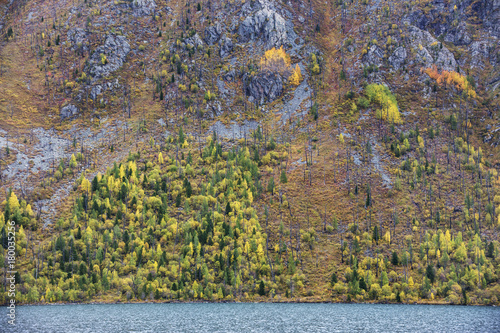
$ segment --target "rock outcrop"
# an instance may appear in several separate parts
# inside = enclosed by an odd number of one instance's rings
[[[210,119],[214,119],[221,116],[224,112],[219,101],[214,101],[216,102],[211,102],[206,104],[207,115]]]
[[[452,43],[457,46],[469,45],[470,44],[472,40],[470,34],[467,30],[467,28],[465,22],[461,22],[459,25],[448,30],[444,37],[444,41]]]
[[[457,62],[460,67],[477,67],[484,69],[487,62],[495,68],[500,61],[493,50],[498,46],[500,35],[500,0],[464,0],[452,3],[441,0],[432,0],[428,6],[428,10],[417,9],[406,15],[403,21],[413,25],[417,28],[441,37],[448,43],[452,43],[463,51]],[[449,54],[443,53],[441,59],[430,52],[435,64],[439,67],[440,62],[448,63],[447,69],[451,69]],[[488,85],[492,89],[496,89],[496,83],[500,79],[496,73]],[[427,53],[432,50],[425,46],[426,50],[419,51],[428,61]]]
[[[78,28],[73,28],[68,30],[67,35],[67,39],[71,44],[71,49],[74,50],[80,48],[85,51],[89,50],[88,49],[87,42],[87,38],[88,34],[87,33],[84,29]]]
[[[441,43],[434,38],[428,31],[424,31],[415,26],[409,26],[408,28],[411,45],[417,52],[416,57],[419,63],[420,63],[425,67],[430,67],[435,64],[438,68],[453,71],[457,69],[457,63],[453,54]]]
[[[139,16],[145,16],[153,14],[157,6],[154,0],[133,0],[130,4],[130,5],[134,12],[134,15]]]
[[[489,43],[486,41],[476,41],[471,43],[469,47],[470,57],[470,66],[471,68],[478,67],[484,67],[484,61],[482,61],[490,58],[490,52]]]
[[[384,53],[382,49],[376,45],[372,45],[364,57],[364,61],[371,65],[374,65],[380,67],[382,64]]]
[[[432,31],[435,36],[444,35],[446,41],[453,41],[454,45],[466,45],[472,41],[464,35],[466,26],[465,22],[470,18],[480,19],[483,23],[483,27],[488,34],[500,38],[500,0],[464,0],[453,3],[457,6],[456,11],[453,5],[442,0],[434,0],[430,3],[429,10],[422,10],[418,9],[410,13],[406,18],[410,23],[423,30]],[[455,44],[455,41],[457,41],[464,44]],[[455,22],[461,22],[456,27]]]
[[[207,44],[210,45],[217,43],[217,42],[221,36],[222,32],[222,28],[220,23],[218,21],[215,25],[207,27],[205,30],[205,34],[204,39]]]
[[[496,124],[492,126],[490,125],[489,124],[486,128],[486,133],[483,137],[483,141],[490,144],[491,146],[496,147],[500,144],[500,138],[498,134],[500,133],[500,124]]]
[[[252,15],[247,17],[239,26],[238,30],[239,36],[239,41],[245,43],[253,40],[260,39],[264,42],[267,48],[275,47],[279,47],[287,42],[287,36],[286,21],[281,15],[264,3],[265,4],[260,4],[264,7]]]
[[[116,80],[100,84],[96,84],[96,85],[92,87],[90,94],[91,98],[96,101],[98,95],[99,95],[105,92],[105,91],[109,91],[120,88],[120,84],[118,83],[118,79],[114,79]]]
[[[191,45],[192,48],[195,47],[203,46],[203,42],[198,34],[196,33],[193,37],[187,38],[184,41],[185,44],[187,45]]]
[[[275,100],[282,94],[284,81],[282,77],[278,74],[273,72],[261,72],[256,75],[249,78],[247,74],[243,77],[243,80],[248,82],[245,90],[250,102],[254,102],[256,103],[263,104],[266,102],[271,102]]]
[[[226,36],[222,37],[219,42],[220,50],[220,56],[223,58],[229,55],[233,50],[233,43],[231,39]]]
[[[231,70],[224,75],[223,76],[224,81],[229,82],[233,82],[235,80],[236,76],[236,72],[233,68],[233,70]]]
[[[405,63],[406,62],[407,54],[406,49],[403,47],[399,47],[394,50],[394,51],[392,55],[388,58],[389,63],[393,68],[397,70],[401,68]]]
[[[500,0],[485,0],[484,3],[485,11],[484,24],[486,28],[490,29],[492,35],[497,36],[495,37],[500,38]]]
[[[60,113],[61,120],[70,119],[75,118],[78,114],[79,113],[78,109],[75,105],[71,104],[69,104],[61,108]]]
[[[88,74],[94,79],[100,79],[105,77],[117,70],[122,66],[126,59],[127,54],[130,52],[130,46],[125,36],[117,36],[111,34],[107,36],[105,43],[96,49],[89,60],[89,63],[85,69]]]

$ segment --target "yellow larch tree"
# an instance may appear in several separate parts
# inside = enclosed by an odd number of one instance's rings
[[[271,49],[266,51],[264,55],[260,60],[260,69],[280,73],[281,75],[288,76],[290,71],[290,65],[291,61],[289,56],[283,48],[282,45],[278,50],[274,47]]]
[[[292,74],[289,79],[290,84],[296,86],[298,86],[302,80],[303,79],[302,76],[300,68],[297,64]]]

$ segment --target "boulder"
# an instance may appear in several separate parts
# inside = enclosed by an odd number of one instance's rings
[[[215,25],[207,27],[205,30],[205,34],[204,38],[205,42],[209,45],[212,45],[216,43],[219,39],[222,33],[222,29],[221,25],[218,21]]]
[[[70,119],[75,118],[78,114],[78,108],[72,104],[69,104],[61,108],[60,113],[61,120]]]
[[[220,56],[223,58],[229,55],[233,50],[233,43],[231,39],[226,36],[222,37],[219,42],[220,50]]]
[[[249,96],[249,101],[258,103],[263,104],[266,102],[271,102],[275,100],[282,94],[284,81],[282,77],[277,73],[267,71],[265,72],[261,72],[254,76],[249,78],[247,74],[242,78],[247,83],[245,91],[247,96]]]

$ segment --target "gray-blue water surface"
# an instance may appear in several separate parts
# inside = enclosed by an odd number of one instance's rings
[[[107,332],[279,332],[441,332],[500,332],[500,307],[481,307],[418,305],[352,304],[291,304],[237,303],[216,304],[212,303],[194,303],[176,304],[110,304],[22,306],[16,308],[16,326],[12,327],[7,322],[6,307],[0,308],[0,332]]]

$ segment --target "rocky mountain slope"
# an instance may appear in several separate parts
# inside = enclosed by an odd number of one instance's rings
[[[2,226],[13,215],[23,227],[25,253],[19,284],[40,283],[37,296],[22,288],[25,302],[103,299],[107,300],[182,299],[252,299],[265,296],[311,300],[403,301],[498,304],[500,180],[498,176],[500,132],[500,2],[496,0],[344,1],[162,1],[158,0],[106,1],[27,0],[18,2],[0,1],[0,182],[4,195]],[[207,231],[209,216],[200,203],[190,214],[191,195],[206,196],[221,222]],[[194,253],[189,242],[210,232],[219,241],[200,245],[209,257]],[[173,220],[161,221],[159,210],[183,224],[178,238],[171,238]],[[209,179],[231,183],[211,193],[204,185]],[[259,235],[238,225],[240,218],[251,220]],[[247,213],[229,215],[225,208],[240,210],[239,201],[245,201]],[[66,244],[77,244],[77,254],[69,261]],[[172,273],[152,268],[164,252],[169,253],[160,266]],[[114,282],[103,288],[104,268]],[[52,293],[59,282],[61,293],[47,297],[47,285]],[[241,162],[236,177],[227,171]],[[143,261],[137,262],[138,249],[145,250]],[[194,185],[189,196],[184,178]],[[239,252],[232,260],[225,251]],[[190,274],[173,274],[176,268]],[[138,170],[133,178],[131,161]],[[283,276],[276,280],[276,266]],[[132,239],[124,240],[125,228]],[[115,265],[119,259],[127,270]],[[160,153],[169,163],[160,163]]]

